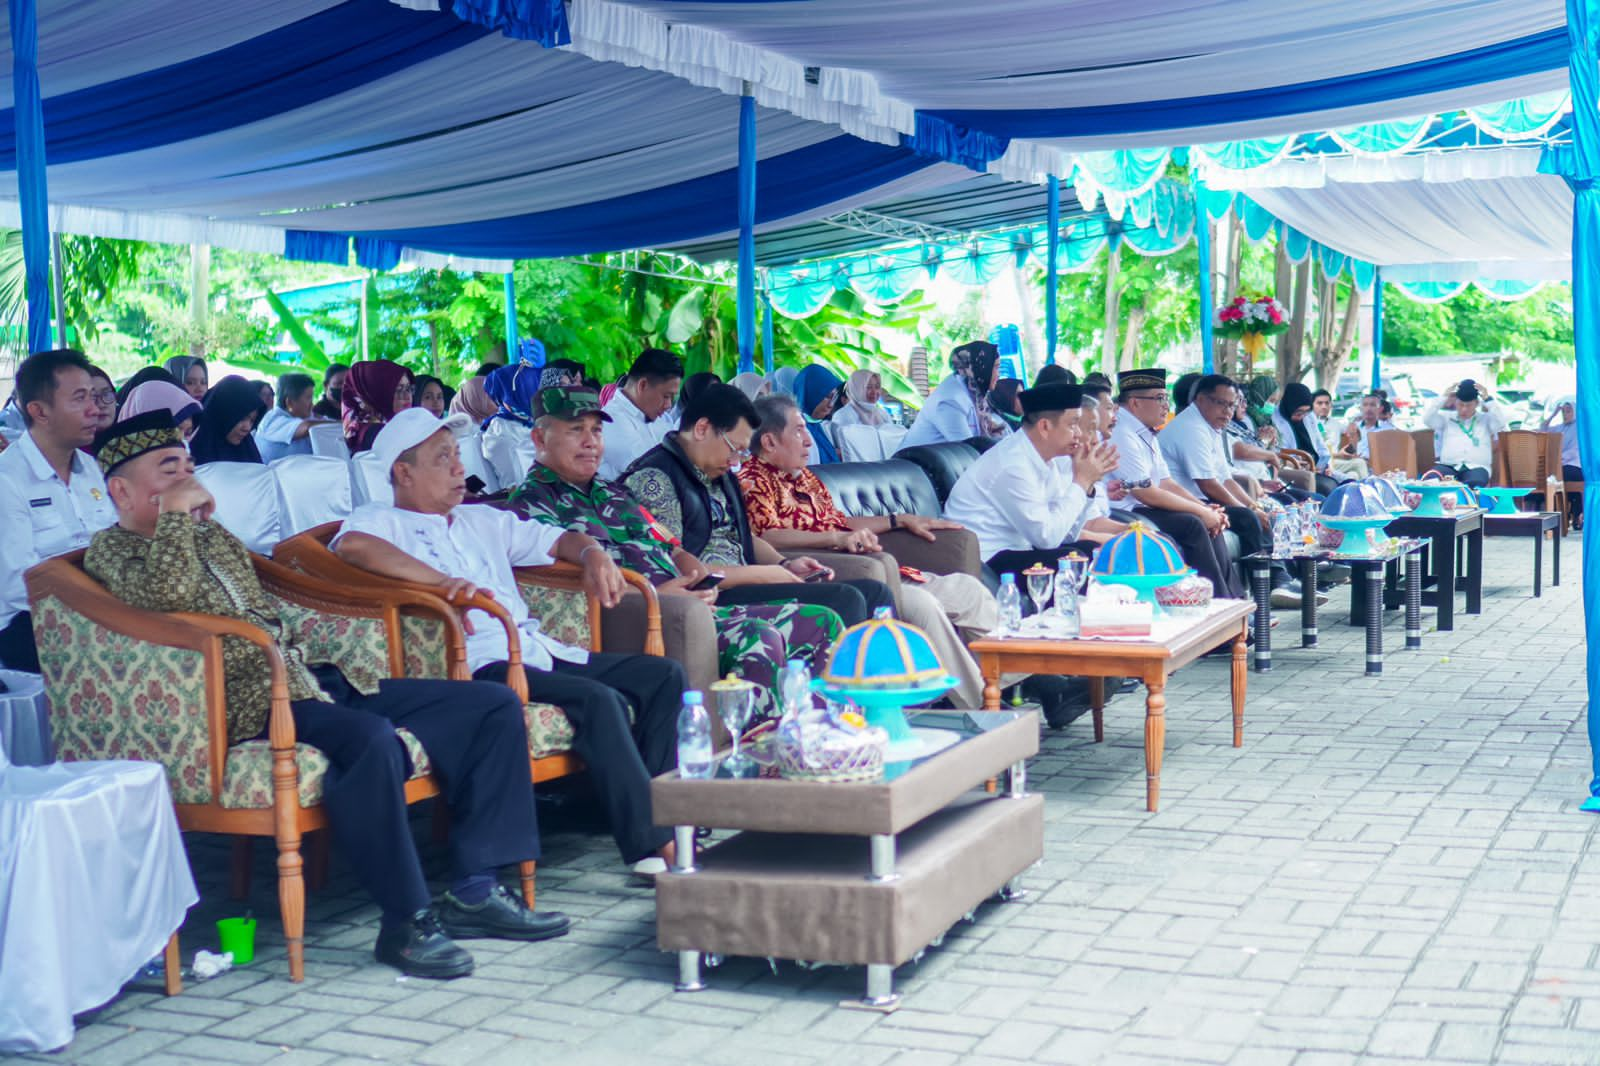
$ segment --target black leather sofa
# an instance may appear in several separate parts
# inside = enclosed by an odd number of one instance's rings
[[[943,500],[922,468],[913,462],[897,458],[880,462],[823,464],[811,468],[833,496],[838,507],[851,517],[914,514],[930,517],[941,517]],[[934,573],[970,573],[996,588],[998,580],[982,563],[976,536],[967,530],[940,530],[933,543],[903,531],[892,531],[879,536],[882,546],[901,564]],[[938,445],[934,448],[962,448],[966,445]]]

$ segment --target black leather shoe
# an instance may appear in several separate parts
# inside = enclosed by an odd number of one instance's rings
[[[528,909],[521,899],[501,885],[496,885],[484,902],[474,905],[463,904],[446,891],[439,905],[440,923],[447,934],[456,939],[489,938],[525,941],[536,941],[562,936],[570,929],[570,919],[562,913],[553,911],[539,912]]]
[[[394,925],[385,924],[380,930],[374,952],[377,961],[395,967],[410,976],[438,979],[450,979],[470,975],[475,967],[472,955],[445,934],[435,913],[430,909],[425,909]]]

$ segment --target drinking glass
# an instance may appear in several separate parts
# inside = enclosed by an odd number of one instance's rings
[[[1036,613],[1042,614],[1050,597],[1051,587],[1053,576],[1048,570],[1040,571],[1031,569],[1025,572],[1028,593],[1035,606]]]
[[[754,712],[756,693],[756,687],[753,683],[742,680],[731,674],[726,678],[710,685],[715,708],[730,733],[731,751],[725,764],[730,771],[737,775],[748,761],[748,757],[741,750],[742,734]]]

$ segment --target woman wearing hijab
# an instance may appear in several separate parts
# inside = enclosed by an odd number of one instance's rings
[[[879,404],[883,394],[880,374],[868,369],[859,369],[851,373],[844,386],[846,403],[835,413],[832,420],[839,425],[857,424],[877,427],[886,424],[889,420],[886,412]]]
[[[342,417],[346,443],[352,454],[367,450],[382,427],[400,411],[412,406],[413,376],[409,370],[391,360],[373,360],[354,364],[347,375],[342,391]]]
[[[449,403],[449,412],[465,414],[476,424],[481,426],[496,414],[499,405],[490,398],[485,388],[486,379],[482,376],[474,376],[464,381]]]
[[[1004,422],[989,409],[988,394],[998,381],[999,351],[993,344],[983,341],[973,341],[955,348],[951,354],[951,375],[930,393],[927,402],[900,447],[963,441],[979,436],[1000,438],[1009,432]]]
[[[799,373],[798,369],[794,367],[782,367],[773,372],[769,379],[771,383],[771,392],[795,395],[794,383]]]
[[[1312,407],[1312,391],[1302,383],[1290,383],[1283,387],[1281,397],[1272,417],[1279,439],[1285,447],[1297,449],[1313,456],[1316,479],[1316,491],[1325,495],[1338,485],[1332,474],[1330,460],[1319,424]]]
[[[771,382],[763,375],[753,372],[745,372],[737,375],[727,383],[737,388],[753,401],[769,393],[772,388]]]
[[[1010,378],[1002,378],[990,392],[989,401],[991,410],[1005,421],[1009,429],[1016,430],[1022,423],[1022,414],[1019,396],[1024,384],[1020,379]]]
[[[202,405],[194,400],[187,392],[173,383],[163,370],[163,380],[149,380],[137,386],[129,393],[117,416],[119,422],[153,410],[165,410],[171,414],[174,422],[186,440],[192,436],[202,414]]]
[[[496,405],[496,409],[483,426],[482,446],[485,458],[501,485],[512,486],[522,482],[533,462],[535,453],[531,438],[533,398],[542,386],[545,376],[541,369],[521,364],[494,369],[483,381],[486,397]],[[550,375],[550,381],[562,381],[559,371]]]
[[[209,386],[208,370],[203,359],[191,356],[175,356],[166,361],[165,368],[175,381],[188,392],[197,401],[203,401]]]
[[[142,368],[126,381],[122,385],[117,391],[117,398],[119,413],[133,391],[141,385],[151,382],[162,382],[182,389],[182,385],[162,366],[152,366]]]
[[[261,463],[262,459],[252,434],[254,427],[266,410],[257,385],[238,375],[228,375],[219,381],[209,392],[204,403],[199,427],[189,441],[190,454],[197,465],[214,462],[234,462]]]
[[[840,462],[840,457],[832,437],[832,428],[827,420],[833,412],[842,393],[843,383],[832,371],[818,364],[812,364],[799,371],[793,383],[795,396],[801,413],[814,442],[814,447],[809,462],[814,465]]]

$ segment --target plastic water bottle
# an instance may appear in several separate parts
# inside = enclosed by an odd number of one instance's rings
[[[881,620],[892,620],[894,617],[893,607],[885,604],[874,609],[873,615],[874,619]]]
[[[1020,593],[1015,582],[1015,573],[1007,573],[1001,574],[1001,584],[997,596],[999,612],[1000,631],[1002,634],[1015,633],[1020,630],[1022,614]]]
[[[782,673],[779,682],[779,690],[782,718],[786,720],[796,717],[812,707],[811,675],[806,662],[800,659],[789,659]]]
[[[1064,558],[1058,561],[1058,571],[1055,582],[1054,608],[1065,634],[1070,637],[1077,637],[1081,630],[1081,616],[1079,606],[1079,593],[1076,580],[1067,560]]]
[[[677,723],[678,745],[678,769],[681,778],[706,778],[711,776],[713,764],[713,752],[711,722],[703,703],[702,692],[688,689],[683,696],[683,705]]]

